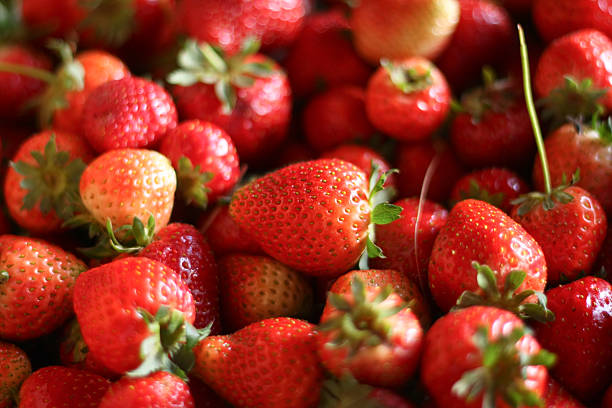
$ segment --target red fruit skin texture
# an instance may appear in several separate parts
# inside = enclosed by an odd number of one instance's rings
[[[551,377],[549,379],[547,391],[544,398],[545,408],[585,408],[585,406],[581,403],[569,393],[556,381]]]
[[[548,96],[553,89],[563,87],[565,83],[564,77],[569,75],[579,80],[590,78],[593,82],[593,87],[600,89],[608,89],[604,96],[599,100],[608,112],[612,109],[612,91],[608,90],[612,87],[612,41],[602,32],[592,29],[586,29],[570,33],[553,41],[543,52],[538,63],[534,80],[534,86],[537,94],[540,98]]]
[[[343,144],[331,150],[322,153],[320,158],[334,158],[348,162],[353,164],[362,170],[366,174],[368,179],[370,178],[373,163],[379,166],[379,172],[386,172],[390,170],[390,165],[385,158],[373,149],[365,146],[354,144]],[[396,178],[396,174],[390,174],[385,183],[385,187],[391,187],[395,185]]]
[[[199,378],[203,380],[221,396],[236,407],[281,407],[304,408],[314,407],[317,403],[323,375],[316,353],[316,337],[315,326],[307,322],[289,318],[273,318],[254,323],[228,336],[212,336],[202,340],[194,350],[197,358],[193,373]]]
[[[0,338],[18,341],[36,338],[49,333],[61,325],[72,314],[73,288],[78,275],[86,270],[86,265],[72,254],[42,240],[3,234],[0,238],[0,270],[8,272],[9,280],[0,284],[0,302],[3,306],[0,310]]]
[[[229,207],[226,205],[222,205],[212,214],[207,216],[200,221],[200,229],[207,238],[209,244],[215,255],[219,256],[232,253],[255,254],[263,254],[261,247],[247,232],[239,227],[229,214]],[[212,222],[207,218],[212,216]]]
[[[299,32],[306,12],[306,6],[304,0],[237,0],[229,2],[225,0],[183,0],[179,7],[179,23],[185,33],[201,42],[208,42],[219,46],[227,52],[231,54],[239,50],[241,44],[248,36],[254,36],[261,40],[264,49],[270,49],[291,44]]]
[[[23,0],[21,3],[21,12],[22,18],[27,26],[37,32],[41,31],[49,37],[63,38],[71,31],[75,30],[78,24],[85,16],[86,12],[78,0],[58,0],[51,2],[44,0]]]
[[[534,327],[537,339],[543,347],[557,355],[557,361],[550,373],[561,385],[578,398],[587,402],[597,400],[612,381],[612,299],[612,285],[604,280],[593,277],[586,277],[573,282],[547,291],[548,307],[556,316],[555,321],[544,324],[535,323]]]
[[[450,109],[451,92],[444,76],[430,61],[419,57],[414,57],[396,62],[402,67],[415,70],[419,76],[428,72],[431,77],[431,83],[422,88],[408,93],[404,93],[392,83],[389,74],[385,68],[379,67],[369,80],[366,90],[366,110],[368,118],[376,128],[391,137],[404,142],[413,142],[426,140],[442,124]]]
[[[198,83],[187,87],[175,86],[172,91],[180,115],[184,120],[197,119],[211,122],[225,130],[233,140],[241,161],[247,161],[260,160],[270,153],[284,141],[287,135],[290,119],[292,102],[291,91],[286,75],[277,64],[272,66],[274,73],[263,78],[255,78],[254,84],[250,87],[236,89],[237,99],[236,105],[230,114],[224,113],[222,105],[215,93],[213,85]],[[265,56],[257,54],[246,58],[245,63],[269,61]]]
[[[480,293],[476,278],[477,273],[472,265],[473,261],[490,266],[496,275],[499,291],[503,290],[506,276],[513,270],[522,270],[526,272],[526,277],[516,293],[529,289],[543,291],[547,281],[547,266],[541,247],[525,230],[521,225],[497,208],[483,201],[469,199],[460,202],[453,207],[445,224],[436,238],[430,259],[428,271],[429,287],[435,301],[442,310],[448,311],[465,290]]]
[[[17,346],[10,343],[0,342],[0,408],[10,408],[14,406],[13,401],[14,396],[13,392],[17,392],[22,383],[32,372],[30,360],[25,352]]]
[[[179,124],[176,128],[172,129],[163,137],[159,151],[171,160],[174,168],[178,169],[178,161],[182,156],[189,158],[194,168],[200,164],[202,172],[211,172],[214,176],[205,186],[211,190],[207,192],[208,202],[213,202],[219,197],[227,193],[234,187],[240,176],[240,169],[238,155],[233,142],[227,133],[217,126],[211,123],[198,120],[191,120]]]
[[[406,383],[413,376],[420,358],[423,339],[423,331],[416,316],[408,307],[385,319],[390,328],[387,339],[377,346],[362,345],[351,355],[349,347],[330,347],[326,346],[338,335],[338,330],[320,331],[317,337],[318,346],[317,351],[322,364],[337,378],[350,373],[360,383],[384,387],[396,387]],[[345,314],[327,302],[320,319],[321,324]],[[402,298],[396,294],[392,294],[379,306],[390,309],[404,304]],[[368,286],[366,290],[366,299],[372,301],[383,288]],[[345,299],[352,305],[354,301],[351,294],[346,294]]]
[[[590,28],[599,30],[609,36],[612,36],[612,9],[608,0],[534,0],[532,8],[534,22],[538,31],[543,39],[549,42],[564,35],[577,30]]]
[[[194,324],[197,329],[205,327],[212,322],[211,334],[217,334],[221,332],[221,324],[219,312],[219,296],[217,266],[211,249],[203,235],[193,226],[188,224],[172,223],[165,227],[156,234],[154,241],[142,250],[139,255],[158,261],[171,268],[180,275],[181,279],[188,287],[192,295],[196,310]]]
[[[74,308],[85,341],[94,357],[107,367],[117,373],[121,374],[136,368],[141,364],[140,349],[141,343],[150,333],[143,319],[138,313],[139,307],[154,315],[162,304],[183,312],[186,321],[193,324],[195,316],[195,307],[192,296],[187,286],[175,271],[161,263],[144,257],[127,257],[92,269],[81,275],[75,285]]]
[[[453,384],[459,380],[464,373],[482,365],[482,354],[472,339],[479,327],[484,326],[489,329],[489,339],[494,339],[501,336],[510,334],[514,328],[522,327],[524,323],[520,319],[510,312],[492,307],[474,306],[449,313],[437,320],[427,333],[425,337],[421,369],[421,379],[439,408],[482,407],[482,394],[470,403],[461,398],[454,395],[451,391]],[[548,374],[545,366],[527,366],[525,384],[529,389],[541,397],[545,394],[547,388]],[[528,354],[536,354],[540,349],[538,342],[532,335],[526,334],[516,344],[517,349]],[[497,398],[495,407],[509,407],[501,398]]]
[[[397,181],[400,197],[407,197],[420,196],[425,176],[428,168],[435,158],[436,162],[428,188],[427,199],[438,202],[445,202],[455,182],[461,177],[464,172],[463,168],[452,149],[446,143],[425,141],[426,142],[399,144],[397,156],[394,167],[400,169]]]
[[[292,91],[299,97],[307,96],[322,88],[333,88],[340,85],[346,85],[365,86],[372,70],[356,53],[349,37],[350,27],[344,12],[338,9],[314,13],[305,18],[304,25],[284,62],[291,84]]]
[[[84,85],[82,90],[66,92],[65,96],[67,103],[67,107],[56,110],[53,119],[53,127],[56,129],[76,134],[80,132],[81,117],[85,103],[90,93],[96,88],[104,83],[114,80],[118,80],[130,76],[129,68],[118,58],[102,50],[89,50],[81,53],[75,58],[83,67],[85,73],[84,78]]]
[[[436,64],[443,73],[447,80],[455,90],[460,90],[478,81],[483,65],[495,66],[502,65],[509,55],[499,50],[507,50],[514,46],[514,28],[512,19],[506,10],[500,5],[488,0],[460,0],[460,18],[449,44],[440,57],[436,60]]]
[[[414,408],[414,405],[407,401],[403,398],[397,394],[393,392],[383,388],[376,388],[369,394],[368,399],[376,401],[377,403],[381,405],[381,408]]]
[[[98,407],[102,398],[110,386],[110,381],[101,376],[77,369],[60,366],[47,366],[36,371],[24,382],[19,392],[19,408],[47,408],[51,407],[62,408],[87,408]]]
[[[246,230],[257,240],[266,253],[288,266],[313,276],[337,276],[354,265],[365,248],[371,211],[368,199],[368,188],[365,174],[354,165],[337,159],[320,159],[314,161],[299,163],[278,170],[252,182],[237,191],[230,204],[230,214],[239,226]]]
[[[303,130],[309,145],[319,152],[330,150],[344,143],[366,140],[375,133],[375,129],[367,118],[365,108],[365,92],[362,88],[347,85],[335,87],[312,98],[303,113]]]
[[[123,79],[106,82],[93,90],[87,99],[83,108],[81,123],[81,132],[95,150],[101,153],[111,150],[122,148],[141,148],[154,146],[167,131],[177,126],[177,111],[171,96],[161,87],[155,83],[141,78],[133,77],[124,77]]]
[[[481,191],[485,191],[490,195],[494,195],[499,193],[503,194],[503,200],[498,208],[509,214],[513,207],[511,201],[529,192],[529,186],[517,174],[510,170],[503,168],[487,168],[485,169],[477,170],[467,174],[457,181],[452,190],[450,198],[451,202],[457,202],[467,198],[480,198],[478,197],[469,197],[469,193],[471,189],[471,183],[474,182],[479,186]]]
[[[426,200],[423,205],[419,222],[417,243],[415,245],[415,228],[417,221],[419,198],[404,198],[393,203],[403,208],[401,218],[389,224],[376,226],[376,243],[382,250],[386,258],[377,258],[372,260],[372,265],[381,269],[394,269],[406,275],[412,282],[416,282],[422,288],[427,288],[427,273],[429,260],[435,239],[448,217],[448,211],[441,206],[431,201]]]
[[[99,408],[114,408],[118,407],[129,408],[194,408],[194,402],[188,385],[178,377],[167,372],[161,371],[152,374],[146,377],[138,378],[133,378],[125,377],[112,384],[100,402]]]
[[[24,177],[13,168],[9,166],[4,184],[4,195],[8,211],[12,218],[22,227],[35,234],[53,233],[59,230],[63,221],[57,215],[53,209],[46,214],[42,214],[38,202],[32,209],[23,209],[23,201],[28,191],[20,186]],[[22,144],[11,161],[16,162],[23,161],[32,165],[38,165],[31,153],[33,150],[43,153],[46,145],[54,134],[57,151],[65,151],[69,153],[70,160],[81,158],[86,164],[93,159],[94,154],[86,141],[77,135],[58,131],[46,130],[31,136]]]
[[[512,211],[512,218],[523,226],[536,240],[541,246],[547,261],[547,280],[550,285],[571,281],[590,273],[606,236],[607,228],[607,219],[602,207],[595,198],[584,189],[575,186],[571,186],[564,190],[574,198],[570,203],[564,204],[557,203],[553,209],[546,211],[541,204],[522,216],[518,216],[518,205]]]
[[[609,217],[612,213],[612,143],[605,143],[595,131],[585,128],[579,133],[573,124],[566,124],[549,134],[545,140],[545,147],[548,159],[551,182],[553,186],[560,185],[563,181],[564,174],[568,181],[576,170],[580,169],[580,179],[577,184],[593,195],[603,207]],[[540,191],[544,190],[544,181],[540,159],[536,158],[533,170],[533,185]]]
[[[0,72],[0,86],[2,89],[2,94],[0,98],[0,118],[13,120],[17,117],[23,116],[27,103],[31,101],[43,91],[47,85],[44,81],[21,75],[10,73]],[[52,68],[51,62],[45,55],[34,50],[22,46],[16,45],[3,44],[0,48],[0,62],[22,65],[28,67],[36,68],[48,71]]]

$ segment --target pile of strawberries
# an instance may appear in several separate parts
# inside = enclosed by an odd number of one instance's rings
[[[299,408],[612,407],[612,153],[612,0],[0,0],[0,322],[0,408],[205,408]]]

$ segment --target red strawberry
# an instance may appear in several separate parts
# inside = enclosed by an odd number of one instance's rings
[[[142,257],[127,257],[92,269],[80,276],[75,285],[74,309],[81,328],[82,335],[94,358],[114,372],[122,374],[134,369],[133,375],[144,376],[159,370],[171,371],[185,376],[183,369],[170,360],[179,354],[179,349],[192,346],[190,337],[195,329],[187,330],[185,326],[194,322],[195,314],[195,307],[191,293],[186,285],[175,271],[161,263]]]
[[[301,0],[236,0],[229,3],[223,0],[182,0],[180,7],[179,15],[181,28],[188,36],[193,37],[202,42],[208,42],[217,44],[230,54],[238,51],[243,41],[250,36],[254,36],[261,41],[264,47],[269,49],[290,44],[295,38],[299,31],[306,9],[305,1]]]
[[[607,2],[587,0],[533,0],[533,18],[536,26],[541,36],[548,42],[576,30],[591,28],[599,30],[609,36],[612,36],[612,11]]]
[[[0,239],[0,302],[3,306],[0,310],[0,338],[18,340],[33,339],[49,333],[61,325],[72,313],[73,288],[78,275],[86,270],[86,265],[71,254],[58,247],[37,239],[7,235],[2,235]]]
[[[216,124],[227,132],[235,144],[241,161],[253,161],[274,150],[287,136],[291,107],[291,92],[286,76],[279,66],[267,57],[257,52],[259,46],[256,41],[248,40],[244,42],[239,53],[231,57],[205,43],[199,45],[190,39],[179,54],[180,69],[168,75],[168,82],[176,85],[172,91],[182,117],[186,119],[198,119]]]
[[[394,62],[383,59],[381,65],[368,82],[366,93],[366,109],[368,117],[373,125],[382,132],[401,141],[420,141],[428,139],[437,128],[442,124],[450,109],[451,92],[442,73],[429,61],[418,57],[408,59]]]
[[[316,354],[316,333],[312,324],[299,320],[288,318],[273,318],[254,323],[230,335],[209,337],[200,342],[195,351],[197,356],[194,374],[202,379],[220,395],[238,408],[245,407],[281,407],[304,408],[312,407],[317,403],[323,375]]]
[[[448,408],[489,406],[493,407],[526,406],[541,405],[541,399],[546,393],[548,375],[545,365],[550,365],[554,360],[554,356],[544,351],[533,336],[525,333],[526,329],[522,321],[510,312],[491,307],[475,306],[450,313],[438,319],[426,334],[421,369],[421,379],[438,406]]]
[[[508,214],[512,208],[511,201],[528,192],[529,190],[528,186],[516,173],[504,168],[487,168],[474,171],[464,176],[456,182],[452,190],[450,200],[456,202],[469,198],[478,199],[489,203],[501,209]]]
[[[351,375],[360,382],[372,385],[386,387],[400,386],[408,381],[415,372],[421,353],[423,331],[416,316],[397,294],[393,293],[391,285],[384,288],[368,286],[358,277],[354,277],[351,283],[351,293],[344,294],[330,293],[320,320],[317,351],[322,363],[336,378],[346,374]]]
[[[428,272],[429,286],[434,299],[441,309],[447,311],[454,305],[463,291],[479,291],[476,277],[477,273],[473,266],[473,261],[489,266],[494,272],[498,289],[502,291],[506,285],[506,277],[514,270],[526,271],[526,278],[519,288],[521,291],[529,289],[542,292],[546,284],[547,270],[544,255],[540,246],[522,227],[499,209],[483,201],[468,199],[456,204],[450,213],[446,223],[442,228],[435,241],[430,260]]]
[[[323,88],[333,88],[340,85],[346,85],[365,86],[372,70],[356,53],[349,38],[350,30],[349,23],[341,10],[331,10],[312,14],[305,18],[304,26],[290,50],[285,63],[293,92],[298,96],[307,96]]]
[[[548,388],[544,398],[545,406],[547,408],[584,408],[586,407],[577,400],[564,389],[561,386],[558,382],[551,378],[549,378]]]
[[[320,159],[314,161],[298,163],[273,172],[253,181],[234,193],[230,207],[230,213],[238,225],[244,229],[256,239],[266,253],[288,266],[315,276],[336,276],[352,267],[366,250],[369,257],[379,256],[380,249],[374,246],[369,238],[369,223],[387,223],[398,218],[400,209],[387,203],[373,209],[372,198],[380,192],[386,176],[374,181],[368,189],[365,174],[354,165],[335,159]]]
[[[375,130],[366,116],[365,105],[365,94],[364,90],[355,86],[340,86],[331,89],[313,98],[305,108],[303,114],[303,130],[309,145],[318,151],[325,151],[345,143],[368,140]]]
[[[14,406],[14,398],[17,394],[22,382],[28,378],[32,372],[30,360],[25,352],[18,347],[10,343],[0,342],[0,408],[10,408]]]
[[[376,241],[383,251],[385,258],[378,258],[373,261],[374,266],[384,269],[394,269],[404,274],[411,280],[417,283],[423,288],[427,288],[427,271],[430,255],[437,235],[442,227],[446,222],[448,215],[448,211],[436,203],[426,200],[423,205],[419,216],[419,198],[406,198],[393,203],[403,208],[401,218],[389,224],[376,226]],[[420,217],[418,231],[416,231],[417,217]]]
[[[178,188],[188,203],[192,201],[205,208],[208,203],[214,203],[216,199],[230,191],[239,179],[240,173],[238,156],[233,141],[223,130],[214,124],[197,120],[193,120],[182,123],[167,133],[162,140],[159,151],[170,159],[177,172]]]
[[[58,366],[49,366],[40,369],[32,374],[23,384],[19,393],[19,408],[84,408],[97,407],[110,385],[108,380],[95,374],[73,368]]]
[[[545,347],[557,354],[558,360],[551,373],[566,389],[584,401],[593,401],[603,393],[612,380],[612,313],[609,308],[612,303],[612,285],[604,280],[593,277],[586,277],[571,283],[547,291],[548,306],[554,313],[556,317],[554,321],[535,325],[537,340]]]
[[[93,147],[99,152],[122,148],[138,148],[152,146],[170,129],[174,128],[177,123],[177,112],[171,97],[163,88],[152,82],[138,77],[125,77],[122,79],[106,82],[93,90],[89,95],[83,107],[81,123],[81,129],[82,133]]]
[[[450,42],[436,63],[452,87],[457,90],[461,90],[477,81],[483,66],[487,65],[500,66],[508,59],[508,53],[500,52],[500,50],[511,49],[515,44],[514,29],[511,17],[503,7],[490,0],[460,0],[460,15],[459,22],[453,34]]]
[[[308,281],[297,272],[268,257],[248,255],[232,254],[219,259],[221,296],[224,324],[231,331],[235,331],[248,325],[268,318],[284,316],[291,317],[308,318],[312,310],[313,296],[312,289]]]
[[[386,159],[373,149],[365,146],[354,144],[343,144],[332,150],[329,150],[321,154],[320,158],[333,158],[345,161],[353,164],[362,170],[368,178],[371,176],[373,165],[377,166],[379,171],[386,172],[390,171],[390,166]],[[390,174],[386,181],[385,186],[388,187],[395,185],[396,175]]]
[[[74,31],[79,23],[85,17],[85,10],[83,9],[79,0],[58,0],[51,3],[46,0],[23,0],[21,3],[21,12],[22,18],[28,28],[33,31],[45,34],[49,37],[62,38]]]
[[[121,407],[128,408],[159,407],[171,407],[194,408],[194,402],[189,387],[184,381],[172,374],[161,371],[142,378],[135,378],[125,377],[111,385],[99,404],[99,408],[112,408]]]
[[[63,220],[70,218],[74,209],[71,205],[71,196],[78,192],[78,185],[81,174],[93,156],[91,149],[80,137],[69,133],[50,131],[43,131],[28,138],[21,146],[13,158],[4,183],[4,195],[9,214],[20,226],[36,234],[52,233],[58,231]]]
[[[534,81],[535,90],[538,96],[544,99],[545,115],[553,120],[553,126],[559,126],[565,122],[568,116],[577,117],[587,117],[598,112],[600,103],[607,111],[612,110],[612,93],[609,89],[612,85],[612,67],[609,63],[609,56],[612,52],[612,42],[604,33],[591,29],[586,29],[568,34],[552,42],[543,52],[538,63]]]
[[[219,297],[217,268],[214,256],[204,236],[192,225],[176,223],[172,223],[162,229],[155,235],[154,240],[141,251],[139,255],[161,262],[179,274],[182,280],[187,286],[192,294],[196,310],[194,324],[195,328],[202,328],[212,323],[211,332],[215,334],[221,332],[221,324],[219,314]]]
[[[41,71],[44,74],[52,75],[49,71],[51,67],[51,63],[47,57],[34,50],[32,50],[23,46],[3,44],[0,48],[0,86],[2,90],[2,95],[0,98],[0,117],[10,119],[22,116],[27,106],[27,104],[31,102],[44,91],[46,84],[45,80],[40,77],[36,78],[26,75],[25,71],[34,68],[37,72]]]
[[[263,253],[258,242],[251,238],[249,234],[238,226],[229,214],[229,207],[226,205],[221,205],[209,215],[202,219],[200,230],[205,234],[214,253],[219,256],[231,253],[256,254],[261,254]]]
[[[424,2],[411,0],[399,2],[395,0],[361,0],[352,11],[350,23],[353,30],[356,48],[362,56],[372,63],[378,63],[381,58],[397,59],[418,56],[432,59],[439,55],[450,40],[458,22],[460,10],[459,1],[455,0],[436,0]],[[430,27],[437,27],[433,31]]]
[[[375,388],[368,385],[358,383],[355,379],[349,376],[345,376],[340,379],[331,379],[324,382],[319,405],[320,408],[335,408],[350,405],[367,407],[374,406],[378,408],[413,408],[413,405],[397,394],[384,388]]]

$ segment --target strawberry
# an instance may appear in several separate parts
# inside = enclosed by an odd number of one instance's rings
[[[99,404],[99,408],[114,408],[119,407],[130,408],[153,407],[174,407],[193,408],[195,407],[192,395],[187,384],[177,376],[166,372],[161,371],[142,378],[135,378],[125,377],[111,385]]]
[[[230,335],[209,337],[200,342],[194,351],[197,357],[194,374],[203,380],[220,395],[237,408],[257,407],[266,408],[283,407],[302,408],[313,407],[317,403],[323,375],[316,354],[316,337],[315,326],[304,321],[283,317],[268,319],[252,324]]]
[[[73,255],[56,246],[38,239],[3,234],[0,238],[0,302],[3,306],[0,310],[0,338],[16,340],[33,339],[49,333],[61,325],[72,313],[73,288],[78,275],[86,270],[86,265]]]
[[[294,40],[298,33],[304,16],[306,12],[305,0],[238,0],[228,3],[223,0],[183,0],[179,12],[180,25],[188,36],[193,37],[202,42],[208,42],[217,44],[230,54],[238,51],[243,41],[250,36],[258,38],[267,49],[288,45]]]
[[[369,80],[366,91],[366,109],[369,120],[379,130],[400,141],[420,141],[428,139],[435,130],[442,124],[450,109],[451,92],[443,75],[430,61],[419,57],[392,62],[385,59],[381,60],[381,66]]]
[[[85,341],[94,358],[117,374],[129,372],[133,376],[145,376],[160,370],[169,371],[186,378],[185,373],[190,367],[190,348],[206,333],[197,331],[191,326],[195,317],[195,307],[191,293],[186,285],[175,271],[161,263],[144,257],[128,257],[91,269],[77,279],[74,295],[74,309]]]
[[[209,215],[203,218],[200,223],[200,229],[208,239],[209,244],[215,255],[219,256],[231,253],[254,254],[261,254],[263,253],[258,242],[251,238],[249,234],[237,225],[229,214],[229,207],[226,205],[221,205]]]
[[[606,2],[602,2],[587,0],[534,0],[532,8],[533,12],[533,20],[542,38],[549,42],[564,35],[577,30],[591,28],[598,30],[612,37],[612,11]]]
[[[162,140],[159,151],[170,159],[177,173],[178,183],[178,188],[187,203],[194,202],[205,209],[208,203],[214,203],[216,199],[227,193],[234,187],[240,176],[239,160],[233,141],[224,130],[211,123],[197,120],[183,122],[168,132]]]
[[[380,256],[380,249],[374,245],[369,236],[370,224],[385,224],[398,218],[400,209],[387,203],[375,207],[374,197],[383,189],[386,173],[381,178],[376,169],[369,189],[367,185],[365,173],[352,164],[335,159],[320,159],[292,165],[268,174],[251,182],[235,192],[230,205],[230,214],[237,224],[258,240],[263,250],[269,255],[290,267],[315,276],[336,276],[352,267],[364,253],[369,257]]]
[[[436,0],[424,2],[417,1],[375,0],[361,0],[353,10],[350,21],[353,30],[356,48],[361,55],[371,63],[377,63],[382,58],[398,59],[416,56],[420,56],[432,59],[439,55],[448,43],[458,23],[460,10],[459,1],[455,0]],[[436,26],[436,31],[430,28]]]
[[[344,376],[338,380],[336,379],[331,379],[324,382],[321,394],[321,399],[319,403],[319,408],[334,408],[346,406],[376,407],[381,408],[412,408],[414,406],[397,394],[384,388],[375,388],[368,385],[358,383],[355,379],[350,376]]]
[[[333,9],[327,11],[317,12],[306,17],[303,26],[288,54],[284,64],[287,70],[292,90],[296,95],[302,97],[307,96],[320,89],[329,87],[331,89],[341,85],[365,86],[372,69],[356,54],[349,36],[350,32],[349,22],[341,10]]]
[[[390,165],[384,157],[374,150],[365,146],[354,144],[343,144],[334,149],[323,152],[320,156],[320,158],[333,158],[345,161],[353,164],[362,170],[368,178],[371,177],[373,165],[377,166],[379,171],[386,172],[390,171]],[[390,187],[395,185],[396,175],[390,174],[385,183],[385,187]]]
[[[450,199],[453,203],[469,198],[476,199],[487,202],[503,210],[504,212],[509,213],[512,209],[511,201],[528,192],[529,190],[527,184],[517,174],[510,170],[503,168],[497,168],[493,167],[474,171],[464,176],[456,182],[452,190]]]
[[[14,406],[14,398],[18,393],[19,388],[24,380],[29,377],[32,371],[30,361],[26,353],[18,347],[10,343],[0,342],[0,408],[10,408]]]
[[[558,382],[551,378],[549,378],[548,388],[544,398],[545,406],[547,408],[585,408],[583,404],[582,404],[566,391]]]
[[[150,81],[135,77],[125,77],[121,79],[107,82],[94,89],[89,95],[83,107],[81,123],[81,132],[96,151],[101,152],[122,148],[139,148],[153,146],[170,129],[174,128],[177,124],[177,112],[171,97],[162,87]]]
[[[437,60],[436,64],[454,89],[461,90],[477,81],[482,68],[486,65],[499,66],[506,62],[509,54],[498,51],[514,47],[514,29],[511,17],[503,7],[490,0],[460,0],[460,19],[447,47]]]
[[[546,391],[548,376],[545,366],[554,363],[554,355],[543,350],[533,336],[526,333],[526,329],[521,320],[510,312],[491,307],[475,306],[446,314],[437,320],[425,336],[423,355],[421,369],[421,379],[439,407],[516,407],[542,405],[541,399]]]
[[[192,40],[187,41],[178,58],[180,68],[168,75],[168,82],[175,85],[172,91],[181,116],[187,119],[198,119],[212,122],[226,131],[234,142],[241,161],[253,161],[274,150],[287,136],[291,107],[291,92],[286,76],[279,66],[270,59],[261,54],[257,54],[259,43],[251,38],[243,43],[239,53],[231,57],[207,43],[199,44]]]
[[[393,293],[391,285],[384,288],[368,286],[359,278],[354,276],[351,285],[351,293],[344,294],[330,293],[320,320],[317,351],[323,365],[337,378],[348,373],[360,382],[376,386],[389,387],[403,385],[415,373],[422,346],[423,331],[416,316],[397,294]]]
[[[79,137],[71,133],[44,131],[28,138],[21,146],[13,158],[4,183],[4,192],[7,208],[12,218],[22,227],[36,234],[51,233],[59,230],[62,221],[72,217],[74,209],[70,201],[72,196],[78,192],[79,179],[88,162],[94,157],[91,148]]]
[[[345,143],[368,140],[375,131],[372,125],[367,118],[365,108],[365,91],[359,87],[346,85],[332,88],[325,92],[312,98],[304,110],[302,118],[304,134],[309,145],[318,151],[326,151]]]
[[[20,45],[15,45],[3,44],[0,48],[0,86],[3,91],[0,100],[0,117],[5,118],[14,118],[22,116],[29,103],[31,102],[44,91],[46,83],[45,78],[52,75],[49,71],[51,68],[51,62],[46,56],[36,51]],[[41,74],[40,76],[34,77],[25,74],[31,70]]]
[[[268,257],[248,255],[233,254],[222,257],[219,261],[222,309],[224,314],[224,324],[231,331],[235,331],[253,323],[269,318],[282,316],[304,318],[308,317],[312,310],[313,296],[312,289],[307,279],[295,271]]]
[[[558,354],[558,360],[551,373],[568,391],[585,401],[592,401],[601,395],[612,381],[612,323],[612,314],[609,307],[612,302],[612,285],[604,280],[593,277],[586,277],[573,282],[547,291],[548,306],[557,317],[553,322],[539,323],[534,326],[537,339],[541,345]]]
[[[563,124],[568,116],[575,117],[587,117],[597,112],[603,107],[606,112],[612,110],[612,93],[609,89],[612,85],[612,68],[608,62],[609,56],[612,51],[612,41],[604,33],[591,29],[586,29],[567,34],[555,40],[545,49],[540,58],[537,66],[534,83],[536,92],[539,97],[544,99],[541,103],[544,107],[545,118],[550,119],[554,128]]]
[[[219,299],[217,267],[213,253],[203,235],[194,227],[188,224],[172,223],[163,228],[155,235],[154,240],[141,251],[138,255],[161,262],[179,274],[182,280],[190,290],[196,307],[194,324],[195,328],[203,328],[212,323],[211,330],[213,334],[219,333],[221,328],[219,313]]]
[[[394,204],[402,207],[402,217],[390,224],[377,226],[375,231],[377,242],[385,254],[385,258],[378,258],[372,261],[374,266],[384,269],[394,269],[404,274],[411,280],[417,283],[423,288],[427,287],[427,269],[435,238],[446,221],[448,216],[448,211],[436,203],[426,200],[423,204],[419,215],[419,198],[406,198],[395,202]],[[419,226],[416,230],[417,217]]]
[[[50,3],[46,0],[23,0],[21,3],[21,16],[27,28],[34,32],[38,32],[44,34],[49,37],[61,38],[66,36],[74,31],[85,15],[85,11],[81,6],[80,0],[58,0]]]
[[[464,290],[478,291],[477,272],[472,265],[474,261],[487,265],[494,271],[497,287],[501,291],[506,285],[507,276],[514,270],[523,270],[527,277],[519,287],[521,291],[529,289],[536,291],[542,291],[546,285],[547,269],[544,255],[540,246],[522,227],[499,209],[483,201],[468,199],[456,204],[451,211],[445,224],[436,238],[431,255],[428,272],[429,287],[435,301],[441,309],[447,311],[453,306]]]
[[[49,366],[40,369],[33,373],[23,384],[19,392],[19,408],[46,408],[50,407],[65,408],[84,408],[97,407],[110,385],[109,381],[101,376],[73,368],[58,366]]]

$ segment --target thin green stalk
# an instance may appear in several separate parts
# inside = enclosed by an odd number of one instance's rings
[[[55,79],[54,74],[45,70],[28,66],[3,62],[0,62],[0,72],[4,72],[22,75],[33,78],[41,80],[47,83],[52,83]]]
[[[518,28],[520,44],[521,62],[523,74],[523,82],[525,99],[533,130],[538,152],[541,162],[545,185],[545,191],[547,195],[550,195],[552,189],[548,164],[543,139],[536,112],[531,89],[531,82],[528,55],[524,32],[520,24],[516,27]]]

